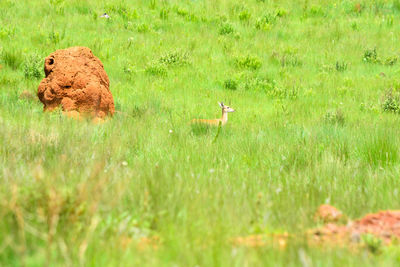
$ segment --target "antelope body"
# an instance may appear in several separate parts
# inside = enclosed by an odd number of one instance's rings
[[[207,124],[205,125],[219,126],[220,122],[222,126],[226,124],[228,120],[228,113],[232,112],[236,111],[235,110],[223,104],[223,102],[219,102],[218,104],[219,104],[222,110],[222,114],[221,118],[215,119],[194,119],[193,118],[192,123]]]

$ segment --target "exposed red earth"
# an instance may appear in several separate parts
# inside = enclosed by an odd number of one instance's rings
[[[44,67],[45,77],[41,82],[38,88],[38,96],[44,107],[44,111],[50,111],[55,109],[60,106],[64,112],[74,114],[70,117],[85,115],[89,115],[95,118],[104,118],[108,115],[112,115],[115,111],[113,97],[109,88],[109,79],[100,60],[95,56],[89,48],[85,47],[72,47],[67,49],[57,50],[46,57]]]
[[[393,240],[400,238],[400,210],[388,210],[386,211],[381,211],[376,213],[368,214],[361,218],[353,221],[350,221],[345,225],[331,223],[327,224],[320,228],[312,231],[311,232],[313,240],[318,241],[349,242],[360,242],[362,235],[370,234],[382,240],[385,244],[389,244]]]

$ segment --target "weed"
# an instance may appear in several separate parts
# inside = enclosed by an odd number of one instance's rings
[[[282,8],[277,8],[275,11],[275,16],[281,18],[281,17],[285,17],[288,13],[288,11],[286,9]]]
[[[64,39],[65,35],[65,31],[63,31],[60,35],[60,32],[54,30],[54,29],[48,34],[48,38],[49,42],[56,45],[60,43],[60,41]]]
[[[366,234],[362,235],[362,240],[369,251],[374,254],[380,254],[382,251],[382,245],[383,247],[382,241],[381,239],[371,234]]]
[[[400,113],[400,94],[397,92],[390,89],[385,92],[382,103],[382,110],[385,112]]]
[[[229,23],[224,23],[220,26],[219,30],[219,34],[222,35],[226,35],[234,33],[235,30],[234,30],[233,26]]]
[[[257,70],[261,68],[262,64],[261,60],[256,56],[248,55],[247,56],[243,56],[235,58],[234,63],[235,61],[235,65],[239,68],[244,68],[253,70]]]
[[[227,79],[225,80],[223,85],[225,89],[234,90],[236,90],[238,87],[238,82],[236,80],[232,79]]]
[[[377,54],[376,47],[373,49],[368,49],[364,51],[363,60],[365,62],[372,63],[376,63],[378,62],[378,58]]]
[[[276,19],[276,15],[272,13],[269,13],[257,19],[256,23],[255,25],[256,29],[263,30],[267,30],[271,29],[271,26],[275,23]]]
[[[336,61],[336,63],[335,67],[338,72],[343,72],[347,70],[348,64],[345,62]]]
[[[396,64],[398,60],[398,57],[396,56],[391,56],[393,57],[389,57],[386,59],[384,64],[388,66],[392,66]]]
[[[167,20],[168,19],[169,9],[167,8],[162,8],[160,11],[160,18],[164,20]]]
[[[251,13],[246,9],[242,10],[239,14],[239,16],[238,16],[240,21],[244,22],[248,22],[249,21],[251,17]]]
[[[43,57],[35,53],[29,55],[25,57],[24,66],[24,74],[25,78],[30,79],[38,79],[42,77],[43,69],[42,71],[44,62],[43,61]]]

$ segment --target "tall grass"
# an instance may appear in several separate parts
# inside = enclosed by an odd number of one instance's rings
[[[355,252],[345,249],[312,247],[305,241],[304,232],[318,225],[313,221],[314,211],[322,203],[334,204],[352,219],[382,209],[399,209],[399,112],[385,112],[385,92],[399,91],[399,46],[398,1],[364,1],[359,5],[353,1],[190,1],[69,1],[0,1],[0,60],[0,251],[0,264],[6,266],[76,265],[199,266],[317,265],[326,266],[361,265],[398,265],[399,246],[387,247],[377,256],[362,247]],[[75,121],[62,115],[61,111],[43,114],[41,102],[19,97],[25,90],[35,95],[41,74],[38,62],[56,49],[88,45],[103,63],[109,78],[118,113],[104,124],[95,125],[88,121]],[[231,238],[256,234],[285,233],[294,236],[281,251],[273,242],[259,249],[232,245]],[[235,109],[224,128],[190,125],[192,118],[216,118],[220,116],[219,100]],[[105,12],[112,16],[109,20],[98,17]],[[376,56],[364,57],[376,47]]]

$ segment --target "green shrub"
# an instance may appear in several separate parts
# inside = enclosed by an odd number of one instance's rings
[[[394,56],[390,57],[388,57],[385,61],[385,65],[390,66],[392,66],[396,64],[398,60],[398,57]]]
[[[254,70],[259,70],[257,69],[261,68],[262,64],[261,60],[256,56],[246,55],[248,56],[241,57],[237,57],[235,60],[235,65],[240,68],[244,68]]]
[[[24,66],[24,74],[25,78],[30,79],[38,79],[42,77],[44,60],[40,55],[36,54],[32,54],[30,55],[25,57]]]
[[[236,80],[232,79],[227,79],[225,80],[223,85],[225,89],[234,90],[236,90],[238,87],[238,82]]]
[[[251,13],[247,10],[246,9],[242,10],[239,14],[239,16],[238,16],[240,21],[245,22],[249,21],[251,17]]]
[[[365,62],[372,63],[376,63],[378,62],[378,58],[377,54],[376,47],[373,49],[368,49],[364,51],[363,59]]]
[[[397,92],[392,91],[394,90],[387,90],[383,98],[382,105],[382,110],[385,112],[400,113],[400,94]]]
[[[219,33],[221,35],[226,35],[234,33],[235,30],[234,29],[232,25],[228,23],[224,23],[220,26]]]

